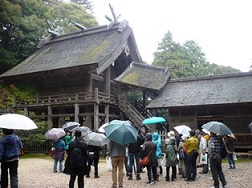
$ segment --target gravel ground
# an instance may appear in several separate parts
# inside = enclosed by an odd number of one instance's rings
[[[19,188],[68,188],[69,176],[65,174],[61,173],[53,173],[53,159],[21,158],[19,164]],[[174,188],[195,188],[200,187],[207,188],[212,186],[214,182],[210,179],[212,174],[200,174],[198,173],[196,181],[192,182],[186,182],[177,174],[177,179],[173,182],[166,182],[163,175],[157,183],[157,184],[149,186],[146,185],[146,180],[147,176],[146,173],[141,173],[141,177],[142,179],[138,181],[133,178],[133,180],[128,180],[124,176],[124,188],[156,187],[161,188],[167,187]],[[223,170],[228,184],[228,188],[247,188],[251,187],[251,183],[252,177],[251,178],[252,168],[252,159],[250,162],[246,162],[238,163],[236,170],[229,170],[227,162],[223,164]],[[99,174],[100,178],[96,180],[93,176],[93,172],[91,172],[91,178],[85,178],[85,188],[110,188],[112,180],[111,179],[111,172],[106,170],[106,165],[104,161],[100,161],[99,166]],[[78,187],[76,182],[75,188]],[[202,169],[198,168],[198,172]]]

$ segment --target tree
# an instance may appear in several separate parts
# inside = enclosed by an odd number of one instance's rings
[[[92,11],[93,7],[92,3],[88,0],[71,0],[71,2],[82,5],[84,6],[86,10],[88,10]]]
[[[172,78],[196,77],[210,75],[215,75],[219,74],[239,72],[239,70],[229,67],[219,66],[215,64],[210,64],[206,59],[204,54],[201,49],[195,41],[191,40],[187,41],[182,45],[173,41],[172,33],[169,30],[165,35],[161,42],[158,46],[157,52],[154,53],[154,60],[153,65],[156,65],[164,67],[168,67],[171,73]]]

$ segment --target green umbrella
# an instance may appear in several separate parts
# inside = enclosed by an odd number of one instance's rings
[[[138,130],[134,127],[131,125],[130,121],[112,120],[105,128],[104,126],[105,134],[109,140],[113,141],[121,145],[125,145],[129,143],[136,142],[138,133]]]

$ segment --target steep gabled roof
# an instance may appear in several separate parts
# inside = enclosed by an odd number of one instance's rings
[[[252,73],[240,73],[238,74],[234,74],[218,76],[213,76],[205,77],[190,79],[174,80],[170,80],[156,98],[151,101],[147,108],[170,108],[177,107],[200,106],[206,105],[225,104],[248,103],[252,103]]]
[[[170,76],[170,74],[167,69],[161,67],[157,67],[145,64],[136,63],[132,63],[119,77],[115,79],[117,81],[122,83],[140,87],[156,90],[160,90],[166,83]]]
[[[53,37],[43,45],[44,46],[25,60],[10,70],[1,75],[0,74],[0,79],[4,79],[7,77],[12,77],[51,71],[62,69],[67,69],[79,67],[88,67],[97,68],[97,73],[100,74],[126,49],[132,52],[132,59],[137,62],[142,62],[141,58],[138,51],[132,29],[124,22],[120,22],[109,29],[107,26],[102,26],[72,33]]]

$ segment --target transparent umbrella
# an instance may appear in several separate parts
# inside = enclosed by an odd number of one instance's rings
[[[218,135],[229,135],[233,134],[231,130],[224,124],[220,122],[216,121],[211,121],[207,123],[201,126],[203,127],[201,128],[205,129],[210,132],[214,133]]]

